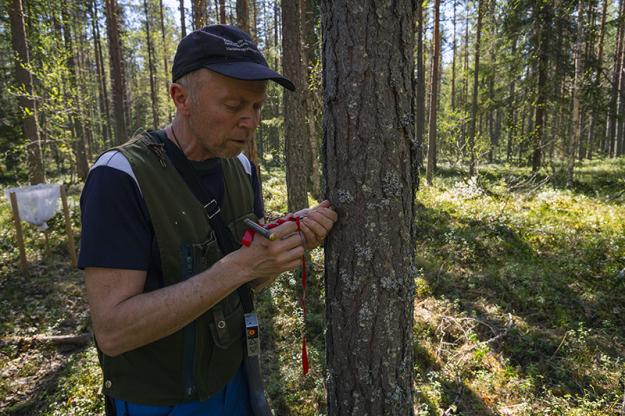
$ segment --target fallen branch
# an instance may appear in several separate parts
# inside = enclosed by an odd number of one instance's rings
[[[619,198],[624,194],[625,194],[625,189],[616,194],[609,197],[608,196],[608,201],[612,201]]]
[[[82,346],[88,344],[92,339],[92,333],[83,333],[85,334],[61,335],[38,335],[27,337],[29,336],[9,336],[0,338],[0,345],[15,344],[44,343],[56,345],[60,345],[69,344]]]

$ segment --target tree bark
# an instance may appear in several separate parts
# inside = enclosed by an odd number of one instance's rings
[[[439,26],[440,18],[440,0],[434,0],[434,25],[433,42],[431,64],[431,88],[429,112],[428,141],[427,166],[426,171],[426,181],[428,185],[433,185],[433,172],[436,168],[436,161],[437,143],[436,143],[437,129],[438,86],[440,45],[441,42]]]
[[[456,107],[456,99],[455,101],[456,89],[456,46],[457,42],[456,37],[456,32],[457,24],[456,13],[457,5],[456,0],[452,0],[453,2],[453,14],[452,23],[453,27],[452,44],[452,68],[451,91],[450,96],[451,102],[451,108],[453,112]]]
[[[186,22],[185,13],[184,0],[180,0],[179,9],[180,13],[181,29],[181,34],[183,38],[187,35],[186,28]]]
[[[567,148],[567,163],[566,186],[570,189],[573,185],[574,165],[576,157],[576,150],[581,139],[583,118],[581,112],[581,99],[580,99],[583,74],[582,51],[584,33],[583,26],[583,13],[584,1],[580,1],[577,19],[577,31],[574,52],[575,74],[573,85],[573,120],[572,124],[574,128],[573,140],[569,140]]]
[[[285,76],[291,80],[296,86],[296,92],[285,91],[283,96],[286,168],[286,176],[288,200],[288,208],[291,213],[308,207],[307,186],[307,168],[306,157],[309,140],[306,127],[305,99],[306,89],[306,69],[304,65],[301,10],[301,0],[282,1],[282,13],[284,17],[284,23],[282,27],[283,53],[283,68]]]
[[[226,24],[226,10],[225,0],[219,0],[219,14],[220,18],[219,20],[221,24]]]
[[[424,126],[425,128],[425,72],[423,54],[424,56],[424,44],[423,39],[424,33],[423,2],[419,0],[416,3],[415,13],[416,25],[416,41],[417,45],[416,60],[416,100],[415,104],[416,110],[416,141],[417,147],[416,162],[418,167],[422,166],[423,162]]]
[[[168,90],[170,73],[168,61],[169,55],[166,37],[167,37],[165,24],[164,22],[163,1],[159,0],[159,5],[160,21],[162,42],[164,71],[164,78],[163,76],[165,90]],[[172,105],[168,105],[168,119],[172,119],[171,106]]]
[[[107,24],[107,30],[109,45],[109,50],[110,66],[112,90],[113,110],[116,144],[123,144],[128,138],[126,122],[126,108],[125,93],[126,89],[125,84],[125,77],[123,72],[122,45],[120,34],[120,24],[119,19],[120,9],[117,0],[105,0],[106,7],[105,9]]]
[[[475,174],[476,164],[475,145],[476,127],[477,111],[478,91],[479,72],[480,50],[481,34],[483,11],[482,9],[484,0],[478,0],[478,17],[476,29],[475,54],[473,81],[473,87],[471,111],[471,115],[469,135],[469,151],[470,155],[469,176],[473,176]]]
[[[72,18],[73,10],[67,10],[72,6],[66,3],[61,3],[61,10],[63,22],[63,31],[65,47],[68,52],[67,62],[68,72],[68,83],[67,94],[72,104],[71,107],[70,119],[73,125],[75,133],[73,148],[76,161],[76,166],[78,177],[83,181],[86,179],[89,169],[86,152],[85,139],[85,134],[82,121],[82,111],[81,98],[79,95],[79,87],[77,81],[77,68],[73,44],[72,31]]]
[[[625,0],[621,0],[618,16],[618,21],[616,45],[611,83],[611,90],[608,117],[608,126],[604,151],[610,157],[613,153],[616,130],[616,125],[618,112],[619,94],[619,83],[621,70],[622,54],[625,32],[625,24],[624,20],[625,12]]]
[[[192,3],[193,28],[194,30],[198,30],[207,25],[208,19],[208,15],[207,0],[192,0],[191,5]]]
[[[307,134],[309,141],[308,163],[309,169],[309,188],[314,198],[318,200],[322,199],[322,172],[320,151],[321,133],[320,125],[321,107],[320,87],[317,85],[320,80],[320,75],[316,68],[320,60],[318,52],[318,39],[315,29],[319,23],[318,0],[301,0],[302,33],[304,64],[304,69],[306,74],[305,107]]]
[[[237,23],[238,27],[247,33],[250,33],[250,25],[248,0],[236,0]]]
[[[15,72],[16,84],[20,89],[18,104],[22,121],[22,130],[27,142],[26,146],[28,158],[30,184],[45,183],[45,175],[35,100],[31,97],[34,97],[33,80],[31,74],[27,68],[30,62],[25,29],[23,9],[21,0],[12,0],[8,6],[10,18],[12,39],[12,45],[15,55]]]
[[[536,172],[541,169],[542,159],[542,149],[544,129],[544,116],[547,103],[547,84],[548,52],[548,41],[550,34],[550,11],[546,3],[541,3],[536,6],[536,22],[538,26],[537,31],[538,64],[537,97],[535,108],[535,125],[532,134],[533,143],[532,164],[532,171]]]
[[[152,126],[153,130],[159,128],[159,113],[158,96],[156,82],[157,75],[156,71],[153,42],[152,43],[152,38],[150,22],[150,14],[148,4],[148,0],[143,1],[144,8],[146,37],[148,57],[148,64],[151,96]]]
[[[98,7],[96,0],[92,0],[91,6],[92,26],[92,36],[94,45],[96,64],[96,69],[98,74],[99,98],[100,113],[103,119],[99,121],[102,125],[103,138],[107,147],[113,145],[112,140],[112,133],[110,120],[109,97],[107,83],[107,78],[102,50],[100,34],[100,24],[97,11]]]
[[[516,135],[516,119],[515,115],[516,105],[516,81],[515,66],[511,61],[509,68],[511,80],[509,88],[508,108],[506,124],[507,126],[507,138],[506,161],[510,164],[512,158],[513,150],[513,142]],[[516,48],[517,40],[515,36],[512,40],[511,51],[511,56],[516,56]]]
[[[606,25],[607,16],[608,0],[604,0],[603,5],[601,19],[599,40],[595,76],[594,82],[597,90],[601,90],[601,82],[603,71],[603,59]],[[599,127],[599,136],[598,140],[593,136],[588,138],[588,148],[587,157],[591,159],[594,151],[597,150],[602,151],[601,147],[596,150],[596,143],[603,144],[605,140],[605,130]],[[596,103],[601,107],[593,109],[593,120],[597,119],[597,125],[601,126],[604,121],[603,104],[601,103]]]
[[[413,334],[415,227],[414,221],[417,178],[411,162],[414,157],[414,112],[413,87],[414,65],[414,20],[411,0],[397,0],[390,8],[388,3],[374,0],[322,0],[321,5],[323,40],[324,117],[323,121],[326,183],[326,196],[335,204],[340,218],[326,242],[325,253],[327,334],[326,338],[328,415],[413,415]]]

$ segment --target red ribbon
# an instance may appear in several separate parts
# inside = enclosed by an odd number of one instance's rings
[[[309,364],[307,351],[305,326],[307,311],[305,302],[307,289],[306,287],[307,275],[305,255],[302,258],[302,271],[301,275],[302,279],[301,282],[303,290],[301,299],[300,300],[303,312],[304,329],[302,338],[302,349],[301,353],[302,361],[302,369],[305,376],[309,370]],[[284,218],[280,218],[273,222],[265,225],[265,228],[272,229],[289,221],[295,222],[297,226],[297,230],[300,231],[300,217],[297,217],[292,214],[290,214]],[[242,237],[241,244],[247,247],[251,245],[256,232],[254,229],[248,228]]]

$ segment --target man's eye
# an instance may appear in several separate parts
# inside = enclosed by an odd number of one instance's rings
[[[225,104],[225,106],[228,110],[235,111],[239,109],[240,107],[240,103],[235,104],[231,103],[229,103]]]

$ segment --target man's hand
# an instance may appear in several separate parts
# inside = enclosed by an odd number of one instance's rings
[[[301,210],[294,214],[303,218],[300,223],[302,232],[305,238],[304,248],[308,250],[321,245],[338,218],[337,214],[331,206],[329,201],[325,200],[313,208]]]
[[[299,259],[303,256],[304,252],[303,242],[297,231],[297,226],[295,222],[286,222],[272,229],[271,232],[277,239],[273,241],[268,240],[258,233],[254,237],[249,247],[243,247],[221,260],[232,261],[246,273],[261,279],[274,278],[281,273],[296,268],[299,264]]]

